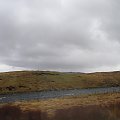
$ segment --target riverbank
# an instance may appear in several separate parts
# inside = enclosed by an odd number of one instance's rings
[[[96,105],[102,105],[110,103],[120,102],[120,93],[113,93],[109,94],[101,94],[87,95],[77,96],[73,97],[73,96],[70,97],[58,98],[43,100],[32,101],[16,102],[12,104],[15,105],[19,106],[24,110],[30,110],[39,109],[43,111],[48,111],[46,112],[51,113],[55,111],[56,110],[60,109],[64,109],[77,106],[81,106]]]
[[[94,88],[103,87],[113,87],[120,86],[120,72],[108,72],[90,73],[81,73],[59,72],[41,71],[20,71],[18,72],[12,72],[0,73],[0,94],[16,93],[40,91],[58,90],[73,89]]]
[[[22,112],[23,113],[29,113],[34,116],[35,115],[42,114],[40,113],[45,113],[45,116],[46,114],[48,118],[51,117],[51,118],[56,116],[57,117],[58,117],[56,120],[60,120],[59,119],[59,116],[62,120],[62,117],[68,117],[68,119],[71,112],[71,117],[74,117],[75,113],[76,115],[80,115],[81,112],[83,112],[85,116],[82,117],[85,117],[89,112],[91,117],[91,114],[92,116],[97,118],[97,117],[98,113],[102,115],[102,116],[106,114],[110,113],[110,117],[109,115],[110,118],[112,114],[114,118],[115,117],[116,117],[120,118],[119,114],[120,110],[120,93],[112,93],[110,94],[103,94],[91,95],[87,95],[72,97],[57,98],[53,99],[40,100],[28,101],[18,102],[6,104],[2,104],[1,103],[0,108],[3,108],[5,107],[3,106],[7,106],[5,109],[6,109],[9,111],[14,110],[14,108],[15,106],[15,110],[19,108]],[[3,109],[1,110],[3,111],[4,109]],[[11,108],[12,106],[13,108]],[[84,120],[83,118],[82,120]],[[92,120],[94,120],[93,118]],[[95,119],[97,120],[99,119]],[[102,120],[104,120],[103,118]],[[105,120],[107,120],[106,118]],[[117,120],[116,118],[115,120]]]

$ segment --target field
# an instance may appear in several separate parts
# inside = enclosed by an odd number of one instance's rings
[[[54,90],[65,89],[84,88],[103,87],[107,87],[120,86],[120,72],[113,72],[87,73],[72,73],[58,72],[40,71],[21,71],[17,72],[12,72],[0,73],[0,94],[12,93],[19,92],[24,92],[37,91]]]
[[[28,101],[18,102],[6,104],[1,104],[0,107],[0,119],[3,120],[120,120],[120,93],[114,93],[110,94],[102,94],[92,95],[88,95],[73,97],[68,97],[57,99],[52,99],[33,101]]]

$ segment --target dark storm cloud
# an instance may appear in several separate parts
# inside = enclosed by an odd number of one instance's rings
[[[116,70],[120,64],[120,33],[119,35],[120,27],[120,16],[119,12],[120,8],[119,0],[102,0],[98,1],[94,0],[33,0],[23,0],[19,1],[13,0],[0,0],[0,64],[3,64],[11,66],[28,68],[35,69],[48,70],[78,71],[85,71],[106,70],[107,68]]]

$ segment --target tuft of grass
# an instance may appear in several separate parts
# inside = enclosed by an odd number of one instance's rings
[[[12,93],[21,92],[41,91],[50,90],[68,89],[83,88],[103,87],[107,87],[120,86],[120,72],[109,72],[91,73],[69,73],[61,72],[43,71],[18,71],[16,72],[12,72],[0,73],[0,94]]]

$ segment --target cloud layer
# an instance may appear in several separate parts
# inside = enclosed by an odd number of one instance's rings
[[[18,1],[14,0],[0,0],[0,65],[6,65],[16,67],[23,67],[27,69],[32,69],[49,70],[72,71],[81,71],[86,72],[104,70],[118,70],[120,63],[120,33],[119,35],[120,27],[120,13],[119,15],[120,7],[120,2],[117,0],[102,0],[98,1],[94,0],[33,0],[22,0]]]

